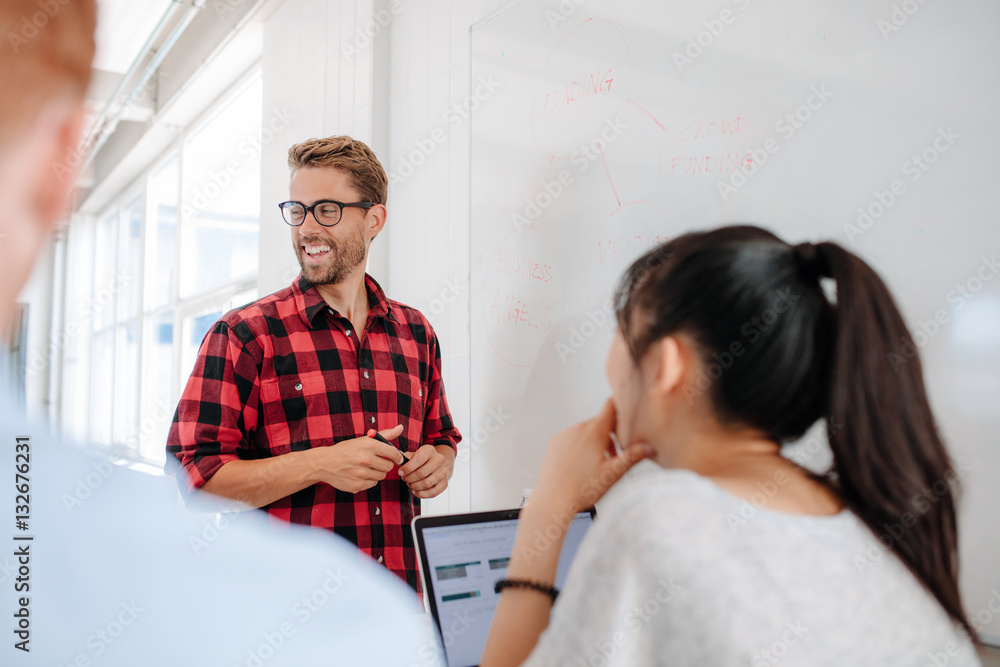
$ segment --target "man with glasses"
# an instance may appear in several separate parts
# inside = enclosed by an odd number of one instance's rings
[[[300,528],[278,532],[263,516],[216,524],[211,517],[178,509],[176,488],[169,480],[116,465],[94,447],[71,446],[52,433],[48,425],[26,419],[22,396],[11,395],[0,381],[0,477],[3,481],[4,548],[0,554],[0,609],[6,619],[0,666],[106,665],[173,667],[177,665],[304,665],[319,662],[400,666],[437,663],[438,650],[428,627],[418,619],[417,598],[396,578],[358,557],[355,548],[333,535]],[[91,79],[98,5],[94,0],[3,0],[0,4],[0,180],[0,341],[17,330],[18,296],[65,214],[86,115],[85,94]],[[107,417],[112,406],[95,400],[89,407],[95,418]],[[51,330],[52,341],[72,329]],[[93,373],[107,373],[109,369],[94,365]]]
[[[290,200],[278,205],[283,219],[290,226],[292,246],[302,271],[291,286],[223,316],[207,334],[171,427],[166,450],[181,463],[188,485],[262,509],[286,521],[325,528],[343,536],[419,591],[416,557],[409,523],[419,513],[420,499],[438,496],[448,485],[460,436],[452,421],[442,384],[440,343],[422,313],[390,299],[365,271],[369,245],[386,223],[387,176],[370,147],[345,135],[306,141],[289,149]],[[373,428],[391,445],[368,436]]]

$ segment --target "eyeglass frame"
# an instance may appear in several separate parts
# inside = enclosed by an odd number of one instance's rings
[[[295,227],[301,226],[311,212],[317,224],[326,227],[332,227],[337,225],[343,218],[343,208],[360,208],[366,210],[378,204],[375,202],[362,201],[358,202],[348,203],[339,202],[335,200],[318,200],[311,206],[306,206],[304,203],[293,200],[289,200],[281,203],[278,205],[283,221],[290,226]],[[340,210],[338,221],[332,224],[325,224],[319,220],[315,213],[315,208],[322,204],[334,204],[338,206]],[[302,207],[304,211],[302,222],[295,224],[286,220],[284,207],[288,204],[296,204]]]

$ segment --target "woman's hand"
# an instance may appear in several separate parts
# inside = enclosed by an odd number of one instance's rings
[[[640,461],[653,455],[653,448],[645,443],[633,443],[619,454],[615,452],[610,436],[616,425],[616,412],[612,400],[608,399],[597,416],[558,433],[550,442],[529,505],[542,506],[549,512],[574,514],[594,505],[627,470]]]
[[[634,464],[652,454],[652,447],[647,444],[633,444],[620,454],[614,454],[610,437],[616,422],[615,408],[610,398],[596,417],[562,431],[551,440],[528,506],[522,511],[507,574],[507,578],[526,580],[551,586],[555,583],[559,557],[567,529],[576,513],[593,505]],[[515,589],[504,591],[498,604],[480,664],[486,667],[508,667],[522,664],[536,645],[549,620],[552,600],[536,591]]]

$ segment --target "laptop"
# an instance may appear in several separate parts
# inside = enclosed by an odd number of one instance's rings
[[[518,525],[519,509],[453,515],[421,516],[414,519],[412,526],[420,563],[423,588],[434,621],[440,633],[448,667],[475,667],[479,665],[499,596],[494,593],[495,582],[505,578]],[[578,514],[570,524],[559,560],[555,586],[562,589],[572,561],[596,514],[592,509]]]

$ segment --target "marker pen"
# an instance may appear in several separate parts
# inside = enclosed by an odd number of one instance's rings
[[[394,447],[396,446],[385,438],[374,429],[369,429],[367,433],[367,437],[375,439],[381,442],[389,445]],[[403,454],[403,463],[397,465],[401,466],[406,464],[409,460],[406,455],[400,449],[400,453]]]

